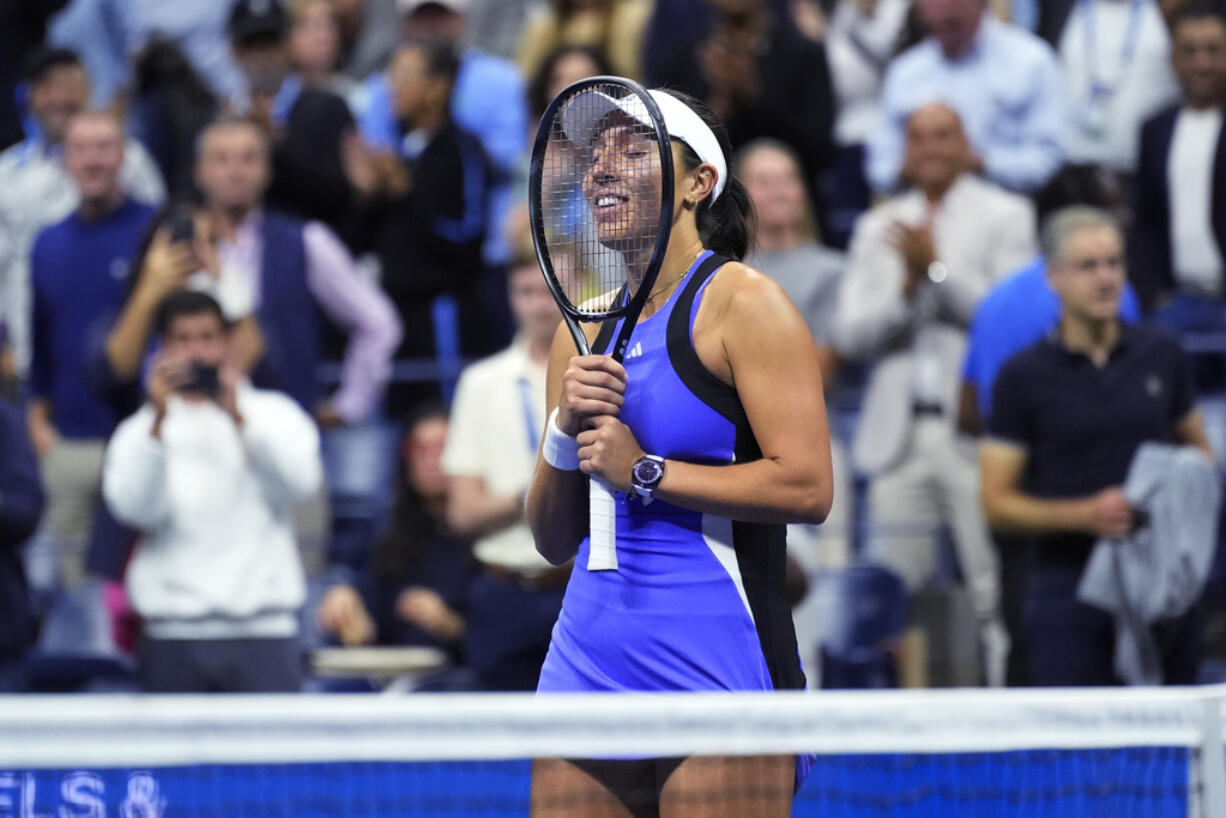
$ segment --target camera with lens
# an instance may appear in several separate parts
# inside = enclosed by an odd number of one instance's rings
[[[220,393],[219,369],[215,366],[208,365],[198,361],[193,361],[191,366],[188,380],[178,387],[179,392],[196,395],[212,399],[216,399]]]

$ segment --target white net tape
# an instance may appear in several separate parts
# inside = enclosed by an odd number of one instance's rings
[[[740,694],[560,695],[211,696],[157,696],[0,697],[0,771],[165,768],[190,765],[266,765],[343,762],[492,761],[541,757],[583,757],[794,754],[869,755],[987,754],[1029,750],[1072,751],[1123,748],[1187,748],[1189,815],[1226,816],[1226,762],[1223,758],[1221,722],[1226,704],[1226,685],[1199,688],[962,690]]]

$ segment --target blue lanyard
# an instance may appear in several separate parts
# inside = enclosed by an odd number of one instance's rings
[[[298,75],[291,75],[285,78],[273,100],[270,113],[271,119],[278,127],[283,128],[287,126],[288,120],[304,89],[303,81]]]
[[[1082,11],[1082,20],[1086,58],[1089,64],[1090,84],[1090,96],[1092,101],[1100,95],[1112,96],[1121,79],[1124,69],[1133,59],[1139,38],[1143,4],[1148,0],[1131,0],[1129,19],[1119,58],[1119,69],[1114,85],[1109,85],[1099,77],[1097,70],[1096,29],[1094,10],[1095,0],[1080,0],[1079,4]]]
[[[522,412],[525,425],[527,441],[529,449],[534,456],[538,450],[541,438],[542,427],[536,423],[533,407],[534,400],[532,388],[525,377],[521,376],[518,381],[522,407]]]

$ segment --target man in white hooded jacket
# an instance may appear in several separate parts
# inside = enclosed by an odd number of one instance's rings
[[[118,427],[107,449],[103,481],[103,494],[116,518],[140,530],[142,535],[127,574],[127,593],[144,622],[144,636],[138,652],[138,671],[143,687],[150,692],[264,692],[297,690],[301,683],[301,659],[297,644],[297,616],[305,595],[304,576],[291,525],[294,508],[319,487],[322,479],[318,432],[310,417],[285,394],[253,388],[229,363],[229,333],[220,309],[209,295],[182,291],[167,297],[157,319],[163,344],[147,381],[148,402]]]

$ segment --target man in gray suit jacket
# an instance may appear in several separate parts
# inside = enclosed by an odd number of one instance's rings
[[[998,618],[999,586],[996,561],[980,506],[974,444],[956,431],[957,399],[967,328],[977,303],[991,285],[1032,259],[1036,251],[1034,213],[1028,201],[970,174],[972,156],[958,116],[947,104],[921,106],[907,117],[905,175],[913,188],[880,204],[861,219],[854,232],[836,323],[836,337],[841,353],[851,359],[875,359],[852,452],[855,466],[870,478],[868,556],[898,571],[913,590],[927,581],[935,564],[935,535],[942,526],[950,527],[981,626],[987,681],[1002,684],[1007,640]]]

